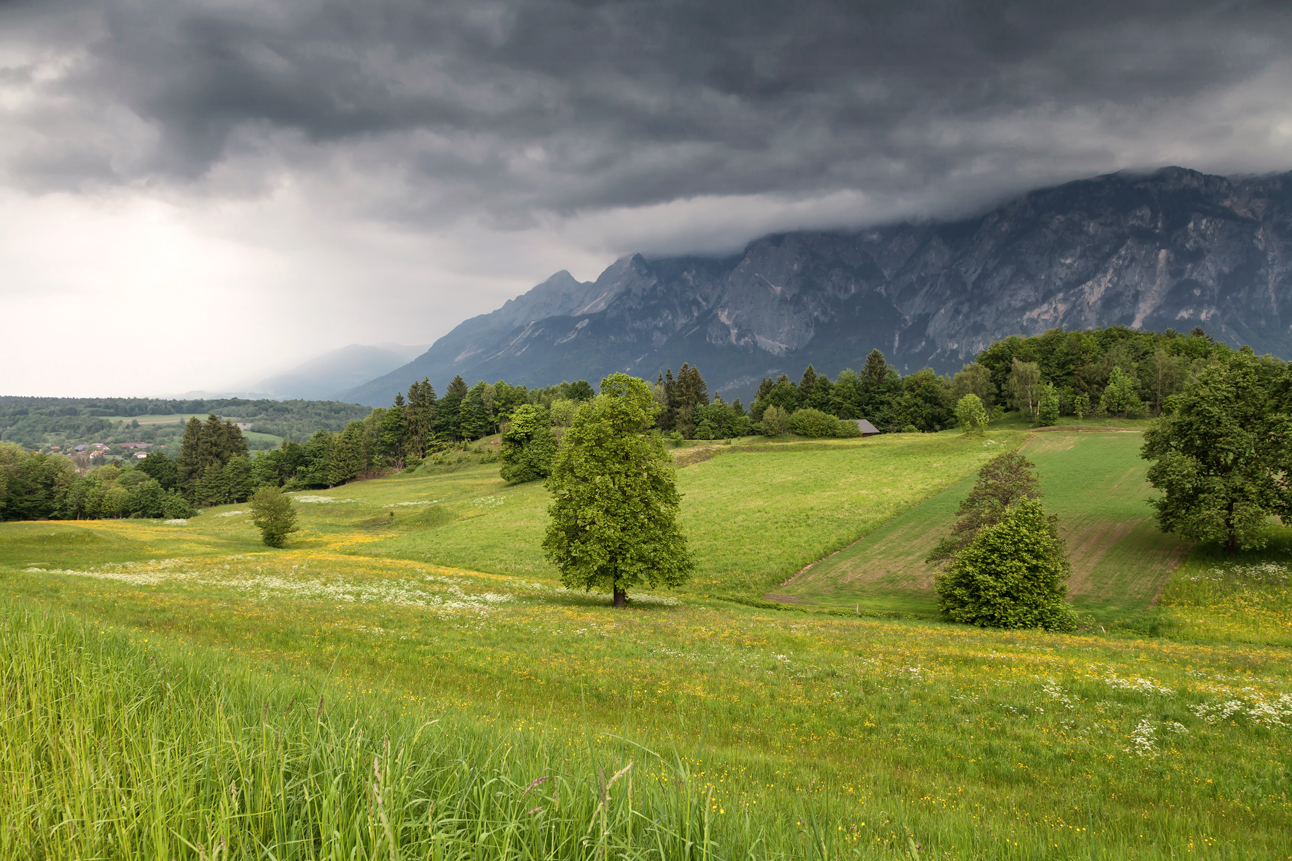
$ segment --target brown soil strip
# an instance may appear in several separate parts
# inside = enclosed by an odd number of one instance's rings
[[[1061,525],[1063,536],[1068,546],[1071,572],[1068,582],[1069,594],[1092,594],[1090,579],[1091,573],[1115,543],[1123,540],[1138,526],[1138,521],[1115,521],[1099,519],[1082,523]]]
[[[717,446],[702,446],[704,447],[691,448],[683,450],[676,450],[673,454],[673,460],[676,468],[682,468],[706,461],[721,453],[721,448]]]

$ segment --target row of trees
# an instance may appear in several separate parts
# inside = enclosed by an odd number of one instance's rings
[[[846,369],[833,380],[809,365],[797,383],[786,376],[763,379],[750,408],[710,393],[698,367],[685,363],[675,376],[670,369],[658,376],[653,391],[655,428],[693,439],[728,439],[754,434],[794,433],[805,436],[856,436],[855,419],[866,418],[882,431],[937,431],[958,424],[957,406],[967,393],[976,396],[988,416],[1006,408],[1019,410],[1038,423],[1054,423],[1062,413],[1082,417],[1099,412],[1131,416],[1146,409],[1160,410],[1168,397],[1179,393],[1189,373],[1230,351],[1198,331],[1190,335],[1144,333],[1121,327],[1069,334],[1056,329],[1034,338],[1012,337],[992,345],[955,375],[939,376],[928,368],[903,377],[876,348],[858,371]],[[317,432],[304,444],[292,442],[255,459],[255,484],[305,488],[332,486],[406,467],[438,449],[503,431],[519,422],[503,439],[504,470],[511,481],[542,478],[560,435],[572,422],[577,408],[596,394],[584,380],[539,389],[480,381],[470,388],[459,374],[439,397],[428,379],[415,383],[388,408],[378,409],[338,433]]]
[[[1155,391],[1161,416],[1147,428],[1140,455],[1151,462],[1146,477],[1161,494],[1151,501],[1160,529],[1196,541],[1216,542],[1229,554],[1262,547],[1269,539],[1270,518],[1292,519],[1292,366],[1272,356],[1258,357],[1246,346],[1240,350],[1217,349],[1191,356],[1178,390],[1164,396]],[[957,525],[928,558],[945,566],[935,581],[940,609],[950,619],[984,626],[1070,629],[1075,621],[1063,598],[1069,566],[1055,518],[1045,513],[1030,462],[1016,452],[993,459],[980,473],[979,482],[961,506]],[[1106,413],[1129,411],[1137,401],[1146,409],[1133,375],[1114,363],[1098,396]],[[1012,398],[1021,396],[1020,375],[1034,380],[1038,363],[1014,358],[1005,381]],[[1047,380],[1033,403],[1053,400],[1057,386]],[[1203,336],[1196,332],[1186,340],[1176,338],[1174,344],[1196,345]],[[961,407],[978,398],[970,393],[961,400]]]
[[[302,439],[321,428],[339,432],[350,421],[364,418],[368,410],[363,406],[334,402],[295,400],[287,401],[253,400],[235,398],[174,400],[134,398],[38,398],[3,396],[0,400],[0,440],[10,441],[30,450],[54,444],[65,446],[79,442],[145,442],[159,444],[178,443],[183,422],[141,423],[131,417],[204,414],[209,412],[249,424],[252,430],[293,439]]]
[[[140,465],[121,467],[112,465],[93,468],[82,476],[69,458],[55,454],[33,453],[10,443],[0,443],[0,520],[87,519],[128,517],[181,518],[192,516],[194,508],[173,484],[165,485]]]
[[[1200,326],[1185,334],[1170,329],[1157,333],[1117,326],[1071,333],[1057,328],[1035,337],[1011,336],[988,346],[973,363],[985,369],[990,392],[1014,409],[1023,409],[1030,399],[1019,394],[1011,380],[1019,363],[1029,367],[1031,403],[1037,406],[1043,386],[1051,385],[1060,415],[1091,415],[1102,406],[1107,414],[1158,415],[1169,409],[1169,398],[1183,392],[1187,380],[1208,365],[1227,360],[1234,352],[1227,344],[1211,339]]]

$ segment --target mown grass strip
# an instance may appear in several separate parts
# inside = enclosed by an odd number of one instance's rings
[[[1049,432],[1032,437],[1022,450],[1034,462],[1047,509],[1058,516],[1074,568],[1068,588],[1076,606],[1104,622],[1141,612],[1150,606],[1167,578],[1181,564],[1189,544],[1158,529],[1147,501],[1154,495],[1145,478],[1147,464],[1139,457],[1141,434]],[[778,592],[793,599],[834,607],[854,606],[869,611],[898,610],[931,617],[937,614],[932,587],[936,569],[924,560],[939,539],[950,532],[960,501],[968,494],[974,480],[971,475],[919,505],[909,508],[841,552],[820,561]]]

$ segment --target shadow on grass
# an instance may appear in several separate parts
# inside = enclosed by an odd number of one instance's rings
[[[593,590],[587,591],[557,588],[550,591],[529,591],[521,590],[517,593],[533,603],[558,607],[596,608],[613,609],[613,597],[608,593]],[[623,609],[625,614],[640,612],[659,612],[683,610],[687,606],[678,599],[670,596],[659,596],[651,594],[636,594],[628,592],[627,607]]]

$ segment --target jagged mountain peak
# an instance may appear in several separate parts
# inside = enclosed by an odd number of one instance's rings
[[[858,367],[871,349],[878,347],[901,369],[955,370],[994,340],[1015,333],[1034,334],[1056,326],[1075,329],[1116,324],[1149,328],[1204,326],[1211,335],[1285,356],[1292,350],[1292,174],[1227,178],[1169,166],[1149,172],[1121,172],[1027,192],[971,217],[946,222],[910,221],[849,231],[798,231],[766,235],[730,257],[624,255],[590,283],[561,272],[490,314],[468,320],[408,366],[349,393],[363,403],[385,404],[411,381],[428,375],[440,387],[453,376],[539,385],[626,370],[649,378],[686,360],[700,366],[712,390],[745,397],[763,374],[799,373],[808,362],[831,377],[847,366]]]

